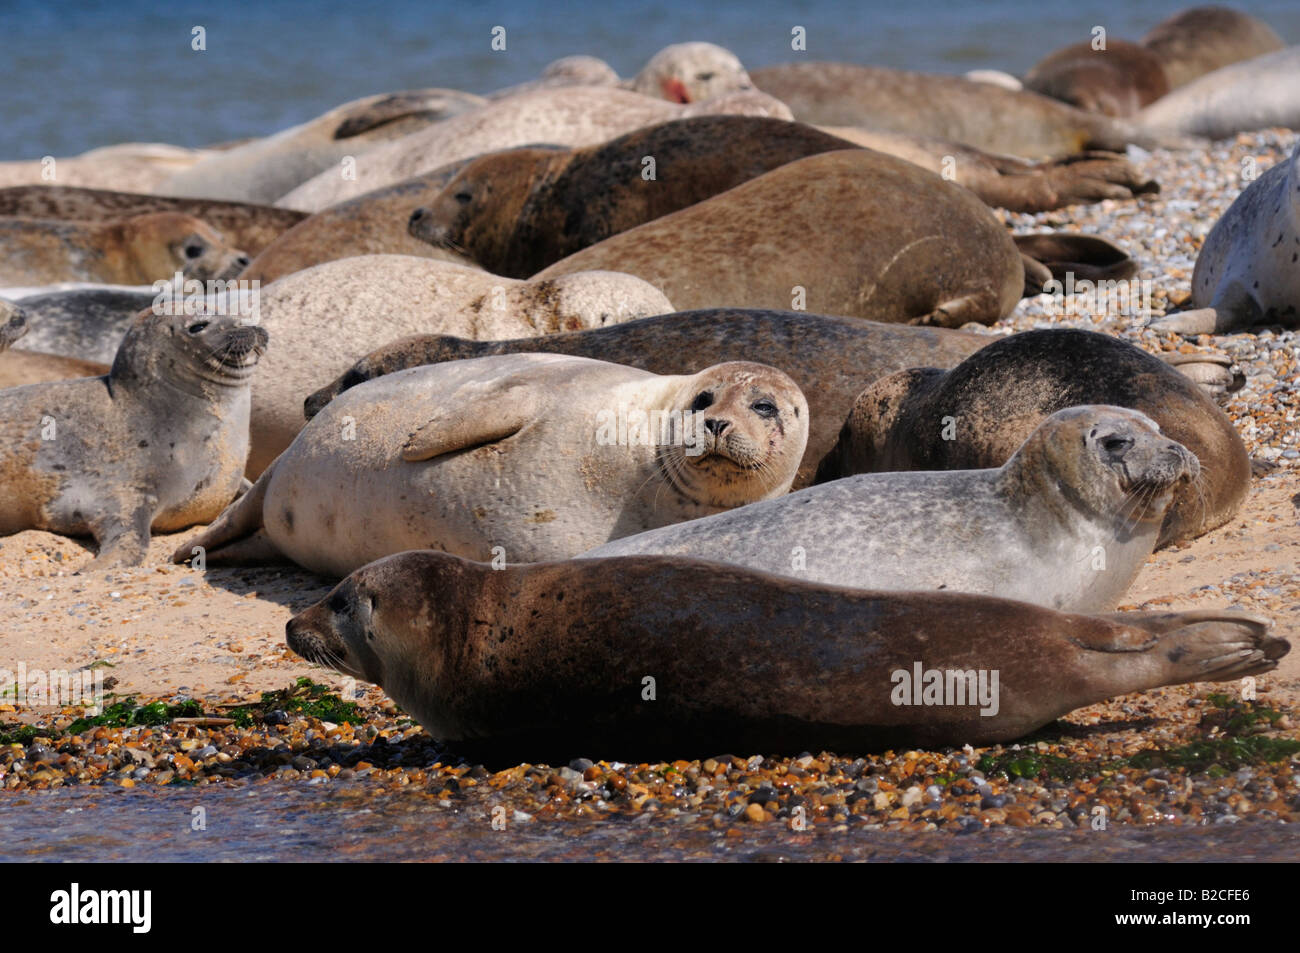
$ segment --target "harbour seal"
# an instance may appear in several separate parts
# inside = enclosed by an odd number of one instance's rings
[[[1025,76],[1024,84],[1026,88],[1069,104],[1085,111],[1112,116],[1129,116],[1169,92],[1171,88],[1160,54],[1142,45],[1115,38],[1108,38],[1103,49],[1096,49],[1090,41],[1080,42],[1055,51],[1038,62]]]
[[[1152,551],[1175,486],[1198,476],[1198,461],[1186,448],[1162,435],[1156,423],[1140,412],[1098,404],[1060,410],[1039,425],[1000,469],[863,474],[839,479],[710,517],[618,539],[583,554],[581,558],[661,554],[711,559],[830,585],[883,590],[953,590],[1016,599],[1065,611],[1100,611],[1115,608]]]
[[[565,151],[522,149],[500,151],[469,161],[434,198],[410,214],[410,235],[443,250],[464,253],[492,273],[523,278],[608,237],[708,199],[785,164],[812,155],[863,145],[896,155],[909,146],[890,135],[856,142],[857,130],[847,130],[845,139],[803,124],[763,117],[710,116],[682,119],[638,130],[597,146]],[[1119,156],[1095,157],[1075,163],[1054,163],[1049,171],[1005,156],[992,165],[976,151],[947,143],[899,156],[938,173],[948,152],[961,149],[956,181],[985,199],[1023,210],[1042,210],[1081,200],[1127,197],[1156,188]],[[654,158],[654,179],[644,178],[646,156]],[[1003,175],[1008,164],[1026,167]]]
[[[574,55],[561,58],[548,64],[537,79],[496,90],[486,95],[486,100],[495,101],[539,89],[576,86],[616,86],[620,82],[618,74],[608,63],[597,57],[586,55]]]
[[[256,317],[276,341],[276,348],[264,359],[263,372],[253,384],[248,474],[253,479],[290,443],[303,425],[303,398],[330,381],[376,345],[413,333],[450,332],[473,338],[511,338],[596,327],[673,310],[671,303],[656,289],[633,276],[603,272],[578,273],[561,278],[521,282],[450,263],[397,255],[373,255],[340,259],[288,275],[261,289]]]
[[[1300,130],[1300,46],[1290,46],[1272,53],[1222,67],[1172,91],[1132,117],[1132,121],[1157,134],[1205,137],[1222,140],[1241,132],[1280,126]]]
[[[103,222],[157,212],[175,212],[203,220],[222,234],[230,243],[252,255],[258,254],[278,236],[305,218],[305,213],[263,205],[200,199],[189,199],[97,189],[44,185],[0,189],[0,216],[92,222]]]
[[[583,270],[614,270],[634,274],[659,287],[681,309],[720,306],[788,309],[804,288],[803,305],[812,311],[892,322],[958,327],[968,322],[990,324],[1013,311],[1024,290],[1025,270],[1009,232],[973,193],[903,160],[859,148],[814,155],[786,164],[722,194],[611,237],[551,265],[535,277],[546,279]]]
[[[465,164],[437,195],[410,214],[410,235],[436,247],[463,252],[491,272],[521,279],[604,239],[712,197],[796,159],[823,152],[854,148],[854,144],[801,124],[768,117],[721,115],[680,119],[636,130],[595,146],[561,151],[532,148],[506,150],[481,156]],[[654,179],[643,179],[646,156],[654,158]]]
[[[876,380],[856,400],[835,447],[820,464],[819,482],[861,473],[898,470],[967,469],[1002,466],[1045,417],[1072,405],[1105,403],[1138,410],[1156,420],[1163,434],[1187,448],[1202,465],[1198,479],[1176,489],[1157,541],[1158,547],[1190,539],[1222,525],[1236,513],[1249,487],[1250,457],[1230,420],[1195,383],[1155,356],[1120,340],[1085,330],[1055,329],[1024,332],[1003,338],[973,354],[954,369],[916,368]]]
[[[1260,616],[1212,609],[1178,613],[1128,612],[1103,617],[1065,614],[1021,603],[956,593],[866,592],[829,587],[703,561],[655,556],[492,568],[442,553],[409,551],[363,567],[285,625],[287,645],[306,660],[376,684],[437,739],[496,763],[565,762],[577,756],[653,761],[738,750],[790,754],[833,749],[841,754],[1012,741],[1071,711],[1117,695],[1185,682],[1232,679],[1273,670],[1290,648]],[[928,705],[899,693],[917,669],[938,671],[948,687],[971,688]],[[984,676],[985,703],[975,700]]]
[[[130,192],[150,193],[180,171],[188,168],[212,154],[211,150],[193,149],[158,143],[125,143],[91,150],[76,156],[56,158],[52,166],[45,160],[20,160],[0,163],[0,187],[25,186],[51,186],[50,172],[54,175],[53,181],[59,185]]]
[[[173,531],[214,518],[239,490],[247,447],[248,383],[268,339],[264,329],[239,325],[235,317],[154,314],[146,311],[124,338],[110,373],[104,377],[33,385],[0,391],[0,471],[5,474],[6,493],[0,496],[0,534],[35,528],[72,536],[93,535],[100,548],[89,569],[141,564],[152,531]]]
[[[957,142],[909,134],[852,127],[818,127],[859,146],[894,155],[947,178],[977,194],[987,205],[1022,212],[1037,212],[1108,199],[1124,200],[1159,191],[1159,185],[1118,154],[1100,151],[1087,151],[1059,158],[1035,161],[991,153]]]
[[[1192,280],[1192,310],[1167,315],[1152,322],[1155,328],[1189,334],[1239,332],[1263,325],[1276,324],[1291,328],[1300,326],[1300,141],[1289,158],[1269,169],[1246,187],[1211,230],[1198,254]]]
[[[659,315],[589,330],[497,341],[473,341],[446,335],[419,335],[397,340],[370,353],[305,402],[304,414],[310,419],[339,394],[368,380],[411,367],[494,355],[539,352],[571,355],[639,368],[656,374],[695,373],[715,364],[748,360],[780,368],[794,380],[810,402],[809,440],[794,486],[810,485],[819,461],[834,446],[841,425],[859,393],[875,379],[920,364],[950,368],[997,338],[963,331],[914,327],[799,312],[734,309],[708,309]]]
[[[173,212],[160,212],[100,224],[26,219],[0,219],[0,285],[40,285],[72,281],[84,281],[128,285],[146,285],[158,280],[170,280],[177,271],[196,280],[231,278],[250,262],[242,251],[227,244],[221,234],[199,219]]]
[[[488,560],[500,554],[512,562],[564,558],[611,538],[784,494],[790,487],[806,443],[808,412],[803,395],[787,376],[771,367],[741,362],[718,365],[694,375],[660,376],[617,365],[555,355],[520,354],[414,368],[368,382],[340,396],[310,422],[241,500],[173,556],[177,562],[190,558],[194,546],[205,547],[207,561],[266,557],[266,544],[308,569],[337,577],[386,554],[426,547]]]
[[[0,390],[42,383],[100,376],[109,372],[109,366],[98,362],[86,361],[76,358],[50,354],[19,348],[11,348],[0,354]]]
[[[1141,40],[1141,44],[1159,57],[1171,87],[1180,87],[1205,74],[1239,61],[1251,59],[1281,49],[1284,44],[1280,37],[1264,22],[1243,12],[1226,7],[1202,6],[1180,11],[1157,24]]]
[[[358,158],[355,179],[344,179],[338,169],[328,169],[281,198],[277,205],[314,212],[344,200],[465,159],[497,150],[545,143],[570,147],[594,145],[641,127],[690,116],[716,114],[766,115],[789,120],[790,111],[772,97],[753,91],[729,94],[699,103],[679,105],[613,87],[570,87],[557,89],[541,89],[497,101],[391,143],[380,145]]]
[[[635,92],[683,104],[703,101],[719,95],[751,90],[753,84],[739,59],[729,50],[708,42],[687,42],[666,46],[651,58],[629,85]]]
[[[24,349],[86,361],[111,364],[123,337],[138,314],[153,303],[156,297],[153,290],[130,286],[106,286],[25,295],[17,299],[31,319],[32,331],[23,343]]]
[[[483,97],[455,90],[433,88],[378,94],[346,103],[304,123],[211,156],[173,177],[157,191],[167,195],[271,204],[316,175],[339,164],[345,156],[358,157],[374,147],[485,104]]]
[[[6,299],[0,298],[0,353],[4,352],[16,341],[22,338],[31,329],[27,311],[15,303]]]
[[[463,161],[436,170],[331,206],[311,215],[284,233],[252,261],[240,274],[241,280],[260,280],[264,286],[286,275],[329,261],[361,255],[389,254],[422,257],[477,267],[476,263],[462,253],[443,247],[435,247],[412,236],[408,231],[408,221],[413,209],[435,200],[449,179],[465,165]]]
[[[1172,144],[1171,137],[1157,135],[1125,120],[1084,111],[1027,90],[1017,91],[959,77],[839,63],[809,62],[770,67],[751,72],[754,85],[785,103],[798,121],[832,127],[853,126],[955,141],[989,152],[1038,159],[1066,156],[1087,150],[1124,151],[1130,142],[1145,147]]]

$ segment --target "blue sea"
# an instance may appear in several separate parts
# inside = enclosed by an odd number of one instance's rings
[[[654,52],[673,41],[708,40],[732,49],[750,69],[799,57],[954,73],[989,67],[1021,74],[1048,50],[1089,37],[1097,24],[1114,36],[1137,40],[1153,24],[1189,4],[1180,0],[1077,0],[919,0],[854,2],[753,0],[741,3],[659,0],[552,2],[525,0],[444,3],[427,0],[257,0],[197,3],[146,0],[0,0],[0,160],[72,155],[93,147],[128,141],[153,141],[195,146],[263,135],[310,118],[344,101],[386,90],[438,86],[485,92],[532,78],[551,60],[580,52],[604,58],[624,76],[633,75]],[[1290,43],[1300,42],[1300,4],[1295,0],[1242,0],[1235,5],[1265,19]],[[792,27],[806,28],[807,53],[791,53]],[[506,27],[506,50],[490,49],[494,26]],[[193,28],[203,27],[206,51],[192,50]]]

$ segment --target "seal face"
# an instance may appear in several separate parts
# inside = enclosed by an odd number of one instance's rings
[[[1169,437],[1187,447],[1203,465],[1202,473],[1193,484],[1178,487],[1165,519],[1157,545],[1194,538],[1226,522],[1235,514],[1249,486],[1250,466],[1247,452],[1231,421],[1197,385],[1161,360],[1125,342],[1094,332],[1072,329],[1051,329],[1012,334],[975,353],[949,372],[933,368],[915,368],[876,380],[858,396],[833,450],[821,461],[819,482],[859,473],[880,471],[984,468],[1002,465],[1047,415],[1074,405],[1102,403],[1132,408],[1151,416]]]
[[[681,104],[697,102],[728,93],[752,90],[753,85],[740,60],[729,50],[711,43],[689,42],[671,45],[661,50],[649,60],[631,84],[633,90],[644,95],[658,97]]]
[[[268,339],[262,328],[242,326],[234,316],[161,315],[142,313],[123,340],[108,376],[30,385],[0,391],[0,467],[10,491],[0,500],[0,534],[35,528],[72,536],[92,535],[101,547],[91,569],[140,564],[145,555],[151,529],[169,531],[211,519],[238,491],[247,447],[248,382]]]
[[[729,750],[862,752],[906,745],[983,744],[1014,739],[1078,707],[1126,692],[1189,681],[1229,679],[1274,669],[1290,644],[1270,635],[1267,619],[1229,611],[1068,615],[1023,603],[955,593],[881,593],[822,586],[721,564],[671,557],[576,560],[495,569],[442,553],[417,550],[366,565],[286,625],[286,642],[302,658],[378,684],[436,738],[491,762],[566,761],[574,757],[645,760]],[[927,705],[899,697],[899,672],[908,680],[918,665],[959,677],[971,691]]]
[[[0,352],[7,350],[13,343],[24,336],[29,330],[28,320],[26,311],[13,302],[0,298]]]
[[[1013,598],[1070,611],[1108,610],[1118,603],[1152,549],[1173,487],[1198,475],[1198,461],[1184,447],[1162,436],[1156,424],[1143,414],[1122,408],[1091,406],[1062,410],[1044,421],[1000,470],[871,474],[842,479],[709,517],[616,540],[583,554],[584,558],[660,554],[712,559],[827,584],[886,590],[944,589]]]
[[[794,479],[807,439],[807,403],[793,381],[775,369],[747,363],[723,364],[690,376],[662,377],[618,365],[554,355],[519,354],[411,368],[357,386],[325,406],[242,498],[205,532],[176,552],[179,561],[189,558],[193,544],[206,547],[208,563],[245,558],[239,547],[259,532],[279,554],[317,571],[340,576],[376,558],[412,548],[433,548],[469,556],[518,562],[570,557],[607,539],[784,494]]]
[[[197,280],[233,278],[250,261],[243,252],[227,245],[221,235],[204,222],[185,214],[158,211],[108,223],[89,223],[0,218],[0,282],[12,285],[41,285],[69,281],[85,281],[138,286],[172,278],[177,272]]]

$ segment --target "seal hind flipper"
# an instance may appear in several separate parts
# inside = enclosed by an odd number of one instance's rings
[[[1263,616],[1222,610],[1197,610],[1188,612],[1162,613],[1125,612],[1101,617],[1121,624],[1123,629],[1088,643],[1071,634],[1070,639],[1088,648],[1104,652],[1139,653],[1146,657],[1139,689],[1198,681],[1220,681],[1271,671],[1290,648],[1287,640],[1269,635],[1272,622]]]
[[[1071,273],[1074,281],[1124,280],[1137,274],[1137,263],[1125,252],[1115,244],[1099,237],[1058,232],[1040,234],[1015,236],[1014,241],[1021,254],[1045,266],[1058,281],[1065,282]]]

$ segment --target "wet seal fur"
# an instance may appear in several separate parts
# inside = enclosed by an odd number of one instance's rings
[[[877,378],[920,364],[950,368],[997,338],[968,332],[906,326],[798,312],[718,308],[658,315],[601,328],[500,341],[473,341],[447,335],[422,335],[400,339],[372,352],[304,402],[304,414],[310,419],[339,394],[366,381],[415,366],[494,355],[533,352],[564,354],[629,366],[659,374],[696,373],[710,366],[732,361],[752,361],[780,368],[796,382],[808,399],[810,410],[809,441],[794,486],[811,484],[818,462],[834,445],[842,423],[860,392]]]
[[[175,212],[157,212],[109,222],[90,223],[14,218],[0,220],[0,283],[10,285],[41,285],[75,281],[128,285],[147,285],[159,280],[171,280],[176,271],[196,280],[233,278],[250,261],[242,251],[228,245],[222,235],[202,220]]]
[[[1201,464],[1201,476],[1193,483],[1176,489],[1156,545],[1164,546],[1204,534],[1233,518],[1249,489],[1250,458],[1231,421],[1195,383],[1158,358],[1123,341],[1082,329],[1050,329],[1024,332],[1004,338],[972,355],[954,369],[914,368],[876,381],[857,399],[835,447],[821,463],[819,482],[861,473],[900,470],[959,469],[1001,466],[1044,418],[1071,405],[1104,403],[1131,408],[1152,417],[1167,437],[1187,447]],[[944,440],[946,418],[955,419],[954,439]]]
[[[566,356],[521,354],[415,368],[368,382],[342,395],[312,420],[247,493],[202,534],[176,551],[177,561],[189,558],[193,545],[205,546],[208,562],[266,559],[268,547],[315,571],[340,577],[374,559],[410,548],[434,548],[473,557],[523,562],[571,556],[611,538],[784,494],[792,483],[807,437],[808,405],[793,381],[775,368],[749,363],[725,363],[688,376],[658,376],[630,368]],[[650,415],[648,445],[633,438],[630,428],[636,410]],[[662,442],[660,412],[679,413]],[[684,441],[691,433],[699,437],[693,453]]]
[[[305,213],[271,206],[203,199],[178,198],[146,194],[64,186],[40,185],[0,189],[0,216],[87,222],[103,222],[158,212],[174,212],[201,219],[225,236],[229,242],[251,256],[259,253],[277,237],[306,217]]]
[[[786,754],[833,749],[845,755],[906,748],[1008,743],[1078,708],[1122,694],[1188,682],[1230,680],[1271,671],[1290,649],[1261,616],[1217,610],[1175,613],[1133,612],[1102,616],[1071,615],[1012,601],[952,593],[885,593],[840,589],[687,558],[643,557],[512,566],[499,570],[442,553],[410,551],[363,567],[286,625],[286,643],[298,656],[377,685],[439,740],[491,763],[566,762],[575,757],[653,761],[739,750]],[[981,717],[979,704],[895,705],[896,671],[911,673],[918,660],[928,669],[998,671],[997,713]],[[654,700],[645,700],[646,678],[654,678]]]
[[[1192,279],[1192,310],[1170,314],[1151,322],[1153,327],[1187,334],[1240,332],[1271,324],[1292,328],[1300,327],[1300,142],[1287,160],[1277,164],[1247,186],[1210,231],[1198,255]]]
[[[969,322],[990,324],[1012,312],[1024,289],[1024,264],[1009,233],[986,206],[971,192],[903,160],[861,148],[819,154],[789,163],[712,198],[604,240],[550,266],[535,277],[550,278],[580,270],[604,269],[632,273],[659,287],[681,309],[715,307],[789,308],[797,287],[805,288],[807,310],[879,320],[954,328]]]
[[[145,559],[151,531],[170,532],[213,519],[240,489],[247,445],[248,383],[268,338],[263,329],[238,325],[238,318],[144,314],[123,340],[110,373],[104,377],[33,385],[0,391],[0,468],[7,491],[0,499],[0,534],[37,528],[70,536],[93,535],[100,548],[89,569],[138,565]]]
[[[262,289],[257,318],[277,341],[253,387],[248,476],[253,479],[288,445],[303,426],[303,397],[331,380],[377,344],[413,333],[452,332],[469,337],[510,338],[595,327],[673,310],[671,302],[652,286],[630,275],[591,271],[552,280],[516,281],[451,263],[400,255],[355,256],[329,262],[286,276]]]

